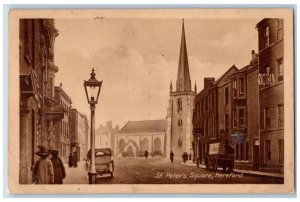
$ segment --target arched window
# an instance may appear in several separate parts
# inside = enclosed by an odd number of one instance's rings
[[[182,146],[182,138],[180,136],[178,139],[178,148],[181,148]]]
[[[178,120],[178,126],[182,126],[182,119],[180,117]]]
[[[182,111],[182,100],[183,99],[179,98],[177,100],[177,109],[178,113],[180,111]]]

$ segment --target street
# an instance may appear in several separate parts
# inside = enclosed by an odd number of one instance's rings
[[[260,176],[251,175],[239,173],[224,173],[221,171],[216,172],[210,171],[200,168],[184,165],[180,159],[175,159],[174,163],[172,164],[169,159],[163,158],[152,158],[148,159],[140,158],[123,158],[119,159],[114,159],[115,167],[114,177],[111,179],[109,175],[97,176],[97,184],[229,184],[233,183],[242,184],[278,184],[283,183],[283,179],[279,178]],[[64,184],[87,184],[86,172],[83,166],[83,162],[80,162],[78,168],[69,168],[65,164],[67,177],[64,181]]]

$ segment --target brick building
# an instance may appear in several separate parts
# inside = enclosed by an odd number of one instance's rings
[[[204,163],[204,157],[208,150],[208,144],[213,141],[228,140],[235,153],[235,166],[252,169],[253,165],[253,162],[257,162],[258,159],[253,157],[253,151],[259,152],[255,146],[259,138],[258,97],[258,84],[257,80],[258,76],[258,55],[252,50],[252,58],[249,65],[246,66],[239,70],[235,65],[230,68],[217,80],[214,78],[204,78],[204,89],[197,94],[195,98],[195,108],[193,118],[193,122],[194,138],[193,142],[194,148],[194,155],[198,157],[200,163]]]
[[[64,111],[62,107],[54,98],[54,89],[55,75],[58,71],[58,67],[54,63],[54,45],[55,39],[58,35],[58,31],[55,27],[54,19],[20,19],[19,24],[19,58],[20,80],[20,135],[19,184],[31,184],[31,169],[37,159],[35,153],[38,149],[38,145],[49,147],[53,146],[55,140],[54,131],[54,125],[64,117]]]
[[[283,171],[284,157],[284,54],[283,50],[284,44],[284,32],[283,19],[264,19],[257,24],[257,26],[259,45],[259,79],[260,83],[259,90],[260,116],[260,165],[261,169],[274,169]]]

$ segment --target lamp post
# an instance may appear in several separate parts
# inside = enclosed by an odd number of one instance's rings
[[[199,157],[200,159],[199,155],[200,141],[200,133],[197,133],[197,167],[199,167],[199,162],[200,164],[199,159],[200,161]]]
[[[91,124],[90,143],[91,143],[90,148],[91,146],[90,153],[91,156],[90,161],[90,169],[88,174],[89,178],[89,184],[95,184],[96,180],[97,173],[95,167],[95,105],[97,104],[101,88],[102,82],[103,81],[98,81],[95,77],[94,69],[93,67],[90,79],[88,81],[84,81],[84,85],[86,96],[87,96],[88,104],[90,104],[91,114]]]

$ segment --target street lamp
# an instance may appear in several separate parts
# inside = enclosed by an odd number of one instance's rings
[[[93,67],[90,79],[87,81],[84,80],[84,87],[88,102],[90,104],[91,114],[91,131],[90,135],[91,143],[91,147],[90,156],[91,154],[90,163],[90,169],[88,174],[89,176],[89,184],[94,184],[96,180],[96,176],[97,174],[95,167],[95,105],[97,104],[101,88],[102,82],[103,81],[98,81],[95,77],[94,69]]]

